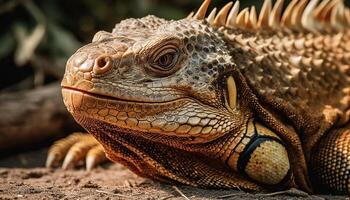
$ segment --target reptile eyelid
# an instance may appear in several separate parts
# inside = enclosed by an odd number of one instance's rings
[[[152,72],[155,76],[161,76],[159,77],[167,76],[171,74],[176,71],[177,67],[177,65],[181,59],[180,58],[180,54],[179,45],[180,41],[176,39],[172,38],[168,38],[159,43],[164,43],[161,47],[157,47],[157,45],[153,45],[153,47],[146,53],[149,54],[148,61],[149,65],[148,70]],[[167,66],[162,66],[157,63],[160,58],[167,54],[174,54],[172,58],[173,58],[173,61]]]

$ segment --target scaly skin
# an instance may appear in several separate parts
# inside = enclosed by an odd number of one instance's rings
[[[166,182],[176,182],[206,188],[237,188],[254,191],[278,190],[294,187],[310,192],[320,189],[317,183],[331,192],[350,193],[349,117],[350,113],[350,31],[346,29],[317,33],[301,30],[296,26],[290,29],[274,28],[274,23],[268,28],[264,28],[264,18],[259,23],[260,29],[255,29],[253,8],[249,14],[251,23],[244,22],[245,13],[237,15],[236,28],[226,21],[228,5],[219,13],[214,21],[211,17],[204,21],[203,13],[207,0],[195,16],[176,21],[168,21],[152,16],[136,19],[128,19],[118,23],[112,32],[98,32],[91,43],[78,50],[68,61],[62,89],[65,104],[76,120],[103,145],[108,158],[125,165],[138,175]],[[326,158],[332,156],[332,161]]]

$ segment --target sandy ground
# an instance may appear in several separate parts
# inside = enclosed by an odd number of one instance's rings
[[[49,169],[43,168],[46,149],[38,151],[34,151],[27,153],[1,159],[0,162],[0,200],[7,199],[100,199],[129,199],[133,200],[148,199],[160,199],[164,200],[189,199],[193,200],[200,199],[293,199],[347,199],[343,196],[335,196],[315,195],[311,196],[304,194],[299,196],[263,194],[250,194],[242,191],[228,190],[206,190],[183,186],[179,185],[175,186],[160,183],[138,177],[122,166],[117,164],[106,164],[90,172],[85,171],[82,167],[75,169],[65,171],[60,169]]]

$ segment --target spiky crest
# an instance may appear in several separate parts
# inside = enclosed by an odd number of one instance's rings
[[[288,4],[286,9],[283,12],[283,0],[277,0],[275,4],[273,5],[270,0],[265,0],[259,15],[256,14],[255,7],[247,8],[239,11],[239,1],[237,0],[233,6],[233,2],[229,2],[220,10],[217,13],[215,7],[207,18],[206,14],[211,0],[205,0],[195,15],[191,14],[188,17],[201,20],[207,20],[212,26],[217,27],[240,28],[256,31],[269,30],[274,30],[278,31],[282,30],[287,31],[304,31],[316,33],[329,32],[337,32],[345,29],[350,28],[350,8],[346,7],[343,0],[320,0],[299,0],[293,0]]]

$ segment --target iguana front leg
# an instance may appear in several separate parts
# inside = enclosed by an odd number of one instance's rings
[[[54,143],[49,149],[46,164],[47,167],[52,167],[56,165],[63,160],[62,168],[65,169],[72,167],[76,165],[85,158],[86,169],[90,170],[97,165],[106,161],[107,159],[105,155],[104,150],[101,144],[91,135],[77,132],[69,136]]]
[[[336,129],[330,132],[321,139],[320,143],[316,147],[314,151],[314,156],[312,156],[311,165],[311,171],[314,175],[314,184],[318,186],[319,190],[331,192],[340,192],[350,194],[350,123],[342,128]]]

